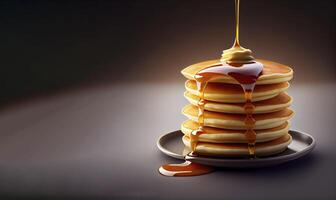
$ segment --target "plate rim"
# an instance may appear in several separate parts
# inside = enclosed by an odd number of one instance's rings
[[[157,140],[156,144],[160,151],[166,155],[170,156],[171,157],[183,160],[184,158],[184,156],[180,157],[182,156],[179,154],[174,153],[168,150],[161,145],[161,140],[165,137],[166,137],[171,134],[173,134],[181,130],[175,130],[177,131],[172,131],[167,133],[160,136],[159,137]],[[181,133],[183,134],[182,131]]]
[[[294,129],[290,129],[289,132],[295,132],[299,134],[301,134],[311,139],[311,143],[307,147],[300,151],[290,154],[273,157],[268,157],[250,160],[254,162],[252,163],[265,162],[271,162],[277,160],[283,160],[290,161],[304,156],[310,152],[315,148],[316,144],[316,139],[311,135],[305,132]],[[175,134],[179,131],[182,135],[183,134],[180,130],[176,130],[162,135],[158,138],[157,142],[157,146],[161,152],[167,155],[168,156],[182,160],[184,160],[184,156],[182,156],[179,154],[177,154],[168,150],[161,145],[163,138],[166,137],[171,134]],[[200,158],[204,161],[208,161],[210,162],[217,161],[219,162],[228,161],[232,163],[236,163],[245,162],[248,160],[246,159],[239,158],[235,159],[219,158],[205,157]],[[191,160],[193,159],[188,159]]]

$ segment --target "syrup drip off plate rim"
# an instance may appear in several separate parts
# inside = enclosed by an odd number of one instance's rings
[[[301,131],[294,130],[290,130],[289,133],[292,137],[292,142],[284,152],[271,156],[258,158],[254,159],[244,158],[220,158],[200,156],[198,157],[184,156],[186,155],[182,153],[185,147],[182,141],[183,132],[179,131],[174,131],[161,136],[158,140],[157,145],[160,151],[169,156],[175,158],[182,160],[189,160],[189,161],[206,165],[218,167],[243,168],[257,168],[277,165],[298,159],[306,155],[312,151],[316,145],[315,139],[310,135]]]

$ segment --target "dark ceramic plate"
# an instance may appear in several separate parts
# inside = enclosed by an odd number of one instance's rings
[[[315,139],[311,135],[298,131],[294,130],[290,130],[289,133],[292,137],[292,142],[285,151],[279,154],[268,157],[256,158],[257,159],[241,158],[226,158],[198,157],[191,157],[186,155],[188,152],[181,140],[183,134],[180,130],[165,134],[158,139],[157,144],[158,148],[165,154],[172,157],[179,159],[185,159],[193,162],[211,166],[222,167],[245,168],[266,167],[280,164],[294,160],[304,156],[311,152],[315,146]]]

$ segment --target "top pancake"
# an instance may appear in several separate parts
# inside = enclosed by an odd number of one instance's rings
[[[243,90],[241,86],[236,84],[212,83],[208,83],[204,91],[204,99],[211,101],[227,103],[241,103],[246,101]],[[286,91],[290,85],[287,81],[282,83],[271,84],[265,85],[257,85],[254,89],[252,96],[252,102],[254,102],[269,99],[276,96],[282,92]],[[185,87],[188,92],[199,97],[200,93],[197,88],[197,82],[192,80],[186,80]]]
[[[256,83],[257,85],[268,84],[280,83],[288,81],[292,79],[293,75],[293,70],[289,67],[285,65],[278,63],[270,61],[258,59],[255,61],[257,61],[263,64],[264,66],[262,73],[262,74],[258,79]],[[187,67],[180,72],[186,77],[186,78],[191,80],[195,80],[194,77],[197,72],[210,66],[220,64],[220,59],[215,59],[217,60],[211,60],[198,63],[192,65]],[[221,76],[210,80],[209,82],[219,82],[224,83],[239,84],[236,80],[229,76]]]

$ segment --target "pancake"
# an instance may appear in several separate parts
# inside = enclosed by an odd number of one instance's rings
[[[230,103],[241,103],[245,102],[245,98],[243,90],[240,85],[233,84],[215,83],[209,83],[205,89],[204,94],[204,99],[217,102]],[[274,97],[288,89],[290,83],[286,82],[272,84],[266,85],[262,85],[256,86],[252,95],[252,102],[259,101],[269,99]],[[199,97],[200,93],[197,89],[196,81],[190,80],[186,80],[185,87],[188,92]]]
[[[270,61],[258,59],[255,61],[257,61],[263,64],[264,66],[262,73],[262,74],[258,79],[256,83],[257,85],[268,84],[272,84],[286,82],[292,79],[293,75],[293,70],[289,67],[285,65],[278,63]],[[217,60],[211,60],[198,63],[187,67],[180,72],[188,79],[191,80],[195,80],[194,78],[195,74],[201,70],[210,66],[221,64],[219,59],[215,59]],[[212,82],[219,82],[224,83],[239,84],[236,80],[229,76],[220,76],[209,81]]]
[[[286,108],[290,106],[292,102],[292,98],[285,93],[281,93],[278,95],[270,99],[254,102],[253,104],[255,107],[253,113],[266,113],[278,111]],[[226,113],[234,113],[245,114],[244,103],[235,103],[237,104],[229,103],[220,103],[212,101],[206,101],[204,108],[205,110]],[[193,105],[197,106],[198,103],[200,99],[198,96],[194,95],[189,92],[185,92],[184,95],[189,102]]]
[[[249,156],[248,144],[218,144],[212,143],[198,142],[196,146],[195,152],[200,155],[210,156],[229,157],[242,157]],[[255,155],[260,157],[265,156],[273,155],[281,152],[285,150],[292,140],[291,135],[287,134],[279,138],[268,142],[256,143],[255,148]],[[183,140],[184,145],[190,148],[190,140],[188,136],[183,136],[182,140]]]
[[[205,133],[200,135],[198,139],[200,142],[221,143],[248,143],[245,135],[245,130],[237,130],[223,129],[208,127],[204,127],[203,129]],[[285,121],[285,123],[277,127],[269,129],[260,130],[256,130],[256,142],[263,142],[273,140],[283,136],[287,134],[289,130],[289,123]],[[194,122],[190,120],[188,120],[181,124],[181,130],[185,135],[189,137],[192,131],[198,129],[198,123]]]
[[[229,129],[241,130],[245,130],[246,128],[244,121],[246,116],[245,114],[233,114],[221,113],[209,111],[204,111],[204,125],[211,127]],[[254,130],[274,128],[281,125],[291,118],[293,114],[292,110],[286,108],[282,110],[270,113],[262,114],[254,114],[253,117],[256,120]],[[198,123],[198,108],[190,104],[183,107],[182,113],[191,120]]]

